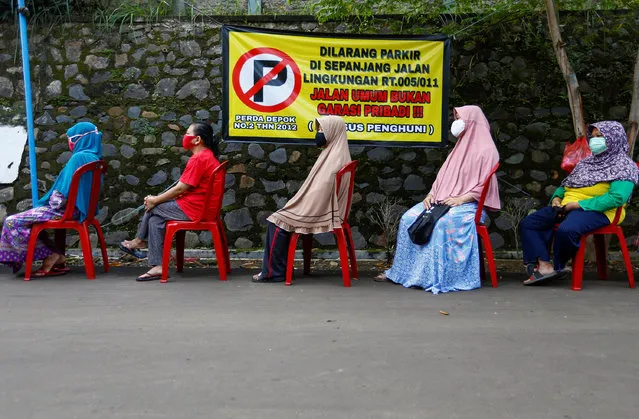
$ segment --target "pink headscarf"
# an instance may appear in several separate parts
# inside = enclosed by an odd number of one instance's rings
[[[454,109],[456,118],[465,121],[465,129],[439,171],[436,180],[432,186],[430,194],[434,197],[435,202],[440,202],[450,197],[456,197],[470,193],[475,200],[479,201],[484,183],[489,174],[499,160],[499,155],[490,133],[490,126],[484,114],[478,106],[465,106]],[[493,174],[484,204],[488,209],[499,210],[501,207],[496,176]]]

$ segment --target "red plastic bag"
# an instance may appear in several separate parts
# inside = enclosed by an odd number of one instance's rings
[[[585,158],[591,155],[592,153],[589,147],[586,137],[581,137],[571,144],[572,143],[567,143],[565,147],[561,164],[561,169],[569,173],[571,173],[577,164],[578,163]]]

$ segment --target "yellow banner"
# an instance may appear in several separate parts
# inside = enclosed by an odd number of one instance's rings
[[[349,142],[363,145],[412,146],[442,146],[447,138],[447,111],[450,41],[445,37],[346,37],[261,30],[229,26],[223,26],[224,65],[224,136],[226,141],[258,141],[280,143],[294,143],[307,142],[315,137],[313,120],[320,115],[341,115],[347,124]]]

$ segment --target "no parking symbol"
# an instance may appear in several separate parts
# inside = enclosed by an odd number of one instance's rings
[[[292,58],[285,53],[275,48],[254,48],[241,56],[233,69],[232,82],[237,97],[247,106],[257,111],[264,112],[276,112],[284,109],[293,103],[299,94],[302,85],[301,74],[299,68]]]

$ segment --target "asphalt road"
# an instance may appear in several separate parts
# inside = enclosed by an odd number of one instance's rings
[[[171,284],[137,283],[133,280],[144,269],[119,267],[88,282],[79,267],[67,276],[25,283],[5,269],[0,270],[0,419],[130,418],[403,418],[614,419],[639,417],[639,325],[638,316],[639,290],[629,290],[622,273],[605,282],[588,277],[581,292],[572,292],[567,281],[531,288],[521,286],[519,276],[508,274],[499,287],[436,296],[363,277],[349,289],[342,288],[339,272],[298,279],[292,288],[277,284],[251,284],[247,272],[239,270],[226,282],[220,282],[214,270],[190,269],[184,274],[173,274]]]

